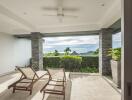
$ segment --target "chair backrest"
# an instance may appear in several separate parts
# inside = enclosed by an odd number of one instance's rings
[[[64,68],[47,68],[47,72],[49,73],[49,78],[52,79],[57,79],[64,80],[65,82],[66,78],[65,72]]]
[[[20,71],[25,78],[31,79],[35,79],[39,78],[35,71],[34,71],[32,67],[17,67],[19,66],[15,67]]]

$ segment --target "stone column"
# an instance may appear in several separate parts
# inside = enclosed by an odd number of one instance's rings
[[[110,75],[111,73],[111,66],[110,62],[111,58],[110,55],[108,58],[108,51],[111,47],[112,49],[112,29],[102,29],[99,34],[99,71],[101,75]]]
[[[42,37],[42,34],[38,32],[32,32],[31,34],[31,38],[32,52],[32,62],[33,66],[35,69],[36,70],[43,70],[43,41],[44,41]]]
[[[132,100],[132,0],[122,0],[122,21],[121,25],[122,31],[122,56],[121,54],[122,59],[121,63],[122,73],[122,83],[121,81],[122,87],[122,99],[120,100]]]

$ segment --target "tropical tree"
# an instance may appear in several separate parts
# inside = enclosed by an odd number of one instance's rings
[[[95,50],[97,51],[94,52],[94,54],[98,55],[99,53],[99,48]]]
[[[65,51],[64,49],[65,55],[69,55],[71,51],[70,47],[66,47]]]
[[[54,52],[54,56],[59,56],[59,54],[58,50],[55,50]]]

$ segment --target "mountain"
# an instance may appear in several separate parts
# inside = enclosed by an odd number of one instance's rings
[[[75,51],[74,51],[70,54],[73,55],[80,55]]]
[[[85,55],[83,56],[88,55],[93,55],[95,51],[87,51],[89,52],[81,53],[79,54],[81,55]]]

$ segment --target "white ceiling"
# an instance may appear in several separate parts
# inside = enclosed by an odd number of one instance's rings
[[[85,31],[98,30],[102,28],[106,28],[112,24],[120,18],[121,14],[120,15],[121,9],[121,0],[63,0],[63,6],[61,7],[72,8],[76,8],[79,10],[74,12],[68,11],[64,11],[64,14],[66,14],[78,16],[77,18],[64,17],[62,22],[59,21],[57,16],[43,16],[46,14],[51,14],[53,15],[57,13],[57,11],[53,10],[50,11],[42,9],[44,7],[57,7],[58,1],[59,0],[0,0],[0,32],[8,33],[13,34],[26,34],[31,32],[35,32],[35,31],[44,33],[51,32],[60,32],[79,31]]]

